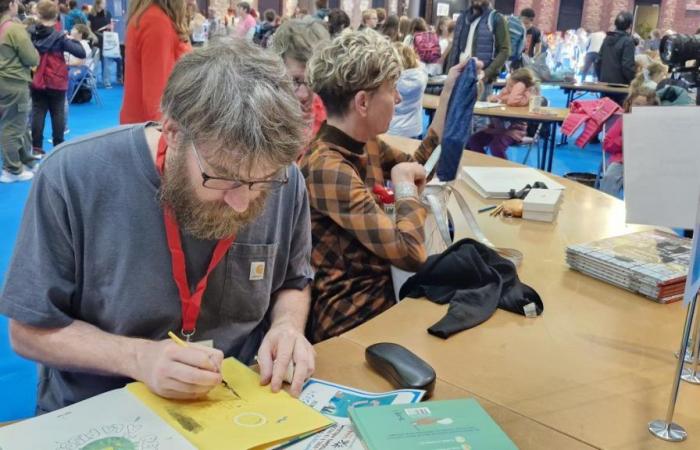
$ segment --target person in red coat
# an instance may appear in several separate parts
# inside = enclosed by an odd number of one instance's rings
[[[127,23],[125,58],[128,63],[125,68],[124,98],[120,115],[120,124],[126,124],[160,120],[161,115],[160,110],[160,101],[168,78],[175,64],[181,56],[191,50],[185,4],[185,0],[131,0]]]

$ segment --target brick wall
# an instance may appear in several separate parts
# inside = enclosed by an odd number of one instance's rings
[[[659,28],[664,29],[672,29],[680,33],[694,34],[697,29],[700,28],[700,0],[662,0]]]
[[[515,5],[515,13],[518,14],[523,8],[533,8],[536,12],[535,25],[541,30],[546,33],[556,30],[556,26],[558,17],[560,0],[516,0]]]

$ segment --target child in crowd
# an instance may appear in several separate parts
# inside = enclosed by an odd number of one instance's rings
[[[468,144],[468,149],[486,154],[486,147],[490,147],[490,152],[494,156],[507,159],[506,150],[510,145],[521,142],[526,135],[527,129],[527,122],[515,121],[508,123],[498,119],[492,119],[489,126],[472,135]],[[488,101],[502,103],[508,106],[527,106],[532,95],[538,93],[538,85],[533,72],[526,68],[521,68],[512,73],[503,89],[499,94],[489,96]]]
[[[668,73],[668,67],[660,62],[652,61],[649,65],[639,71],[630,85],[630,91],[636,91],[642,87],[646,87],[652,90],[656,90],[659,83],[667,77]]]
[[[439,38],[439,42],[441,54],[444,55],[451,41],[451,36],[449,31],[449,27],[451,20],[445,16],[441,16],[438,20],[436,27],[436,32]]]
[[[77,57],[69,53],[64,53],[69,71],[68,78],[69,76],[68,97],[72,95],[75,86],[85,75],[86,69],[92,65],[92,51],[89,40],[92,34],[88,26],[83,24],[76,24],[71,31],[71,38],[79,42],[85,51],[86,57],[82,58]],[[65,114],[66,118],[66,128],[68,123],[68,114],[67,103],[72,99],[68,98],[66,104],[66,110]]]
[[[421,62],[425,64],[424,69],[429,75],[436,75],[442,73],[442,65],[440,64],[441,52],[438,35],[430,30],[425,20],[419,17],[413,20],[411,44]],[[404,39],[404,44],[407,45]]]
[[[395,42],[394,46],[401,58],[403,68],[397,84],[397,89],[402,100],[394,108],[394,114],[389,127],[388,134],[414,138],[419,138],[423,131],[423,117],[422,100],[428,80],[428,76],[420,66],[417,55],[411,47]]]
[[[187,15],[191,32],[190,39],[193,47],[197,47],[205,45],[209,36],[209,23],[205,17],[200,12],[196,3],[188,3],[186,6]]]
[[[623,167],[623,143],[622,128],[623,118],[621,117],[608,129],[603,145],[603,149],[608,155],[608,164],[606,172],[600,182],[600,190],[614,196],[621,198],[624,186],[623,179],[624,170]],[[631,112],[632,108],[642,106],[655,106],[660,104],[655,90],[643,85],[635,89],[631,89],[630,93],[623,103],[623,109],[625,113]]]
[[[68,85],[68,71],[64,57],[64,51],[79,58],[87,57],[85,50],[79,41],[63,33],[56,31],[55,26],[58,16],[58,6],[51,0],[41,0],[37,6],[39,24],[28,29],[33,43],[40,55],[40,61],[31,83],[32,105],[32,139],[35,153],[43,154],[43,136],[44,126],[47,110],[51,116],[53,145],[56,146],[63,142],[64,138],[66,92]]]

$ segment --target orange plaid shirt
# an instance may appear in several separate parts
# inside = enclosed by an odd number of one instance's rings
[[[395,207],[395,219],[385,213],[383,207],[372,191],[376,184],[384,185],[395,165],[402,162],[425,163],[439,143],[437,135],[431,130],[414,155],[409,155],[376,139],[365,144],[354,140],[338,129],[324,124],[310,150],[299,163],[306,181],[311,211],[313,248],[311,260],[316,272],[312,288],[313,303],[308,325],[308,337],[315,342],[342,334],[396,304],[390,269],[391,265],[414,272],[427,258],[424,244],[423,227],[427,212],[418,200],[411,198],[397,200]]]

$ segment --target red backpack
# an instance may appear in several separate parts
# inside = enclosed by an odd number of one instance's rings
[[[436,33],[432,32],[418,32],[414,34],[413,43],[414,47],[421,61],[428,64],[435,63],[441,58],[441,52],[439,43],[439,39]]]
[[[35,89],[42,90],[49,89],[61,91],[66,91],[68,86],[68,72],[63,53],[58,53],[49,51],[40,55],[40,62],[35,72],[30,86]]]

